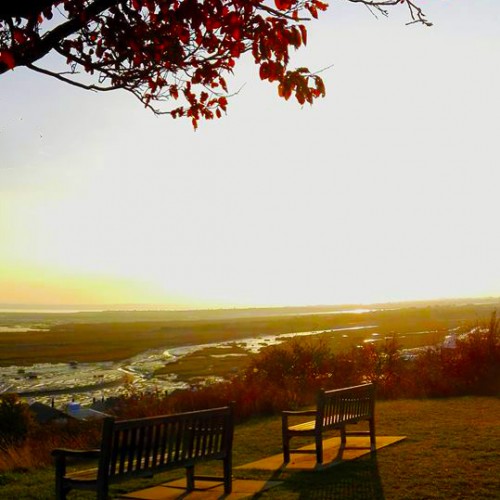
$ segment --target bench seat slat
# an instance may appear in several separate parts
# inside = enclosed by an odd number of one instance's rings
[[[97,473],[98,469],[97,468],[94,468],[90,469],[73,472],[66,475],[66,477],[71,479],[72,480],[88,481],[97,479]]]

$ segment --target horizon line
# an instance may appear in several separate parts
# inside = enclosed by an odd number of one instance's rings
[[[484,297],[467,297],[420,299],[397,300],[384,302],[328,304],[290,305],[252,305],[200,307],[186,306],[173,306],[143,303],[85,304],[51,304],[29,303],[0,303],[0,312],[64,312],[68,313],[87,312],[178,312],[201,311],[226,311],[249,310],[289,309],[340,308],[379,307],[388,305],[403,304],[451,302],[461,302],[474,301],[474,303],[486,303],[500,300],[500,296],[488,296]]]

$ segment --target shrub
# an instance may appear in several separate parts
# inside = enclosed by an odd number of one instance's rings
[[[95,448],[99,445],[101,433],[100,423],[75,421],[64,425],[58,424],[46,424],[42,426],[35,426],[37,433],[32,427],[23,441],[7,443],[0,451],[0,471],[15,470],[26,470],[48,466],[54,463],[50,452],[55,448],[69,448],[80,449]]]
[[[390,338],[382,342],[363,344],[345,352],[335,353],[326,339],[322,336],[306,338],[296,337],[281,344],[265,348],[250,361],[249,366],[230,381],[186,391],[178,391],[166,397],[160,394],[132,395],[118,410],[121,416],[132,417],[193,410],[225,405],[231,401],[235,402],[236,416],[240,419],[256,415],[274,414],[284,409],[292,409],[312,404],[320,387],[328,389],[371,382],[377,385],[377,398],[441,397],[471,394],[499,394],[500,360],[499,341],[500,321],[493,315],[489,325],[481,325],[466,329],[458,336],[456,348],[452,349],[437,346],[423,350],[412,359],[407,359],[395,339]]]
[[[371,382],[377,385],[377,396],[383,398],[395,398],[401,395],[405,379],[409,374],[407,365],[402,357],[400,347],[394,338],[390,338],[380,343],[368,343],[354,348],[345,356],[346,360],[342,366],[350,365],[349,370],[349,385]]]
[[[330,387],[335,363],[335,358],[327,341],[320,337],[318,338],[294,338],[287,342],[266,348],[252,360],[242,376],[247,384],[257,386],[260,390],[266,386],[272,386],[277,393],[289,392],[286,398],[300,405],[310,400],[320,387]],[[279,394],[275,395],[279,398]]]
[[[400,374],[399,397],[443,397],[467,395],[498,395],[500,391],[500,321],[494,312],[488,325],[480,324],[473,327],[465,327],[458,333],[454,347],[450,348],[443,345],[431,347],[422,351],[413,359],[405,363],[406,367]]]
[[[449,392],[455,395],[498,395],[500,391],[500,321],[494,312],[488,325],[480,324],[470,330],[458,336],[455,349],[442,349],[444,361],[444,374],[452,385]]]
[[[27,435],[29,430],[33,425],[33,418],[28,406],[26,403],[22,402],[16,394],[8,393],[0,396],[0,447],[4,447],[10,444],[21,442]]]

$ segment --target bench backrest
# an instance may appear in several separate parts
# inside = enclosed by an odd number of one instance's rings
[[[110,418],[104,419],[100,461],[98,473],[104,481],[105,476],[111,481],[119,476],[144,475],[151,471],[160,471],[205,459],[225,458],[231,451],[234,425],[232,406],[171,415],[120,421]]]
[[[342,423],[348,420],[353,420],[373,417],[375,396],[373,383],[372,383],[327,391],[321,390],[318,396],[317,409],[318,410],[317,417],[319,426],[326,427]]]

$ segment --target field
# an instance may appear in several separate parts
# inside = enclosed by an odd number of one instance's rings
[[[318,308],[302,309],[206,311],[170,313],[166,312],[100,312],[58,314],[54,313],[0,313],[0,327],[32,327],[42,330],[25,332],[0,331],[0,366],[17,365],[29,365],[40,362],[63,362],[120,361],[152,348],[172,348],[180,346],[235,340],[267,334],[280,334],[292,332],[325,331],[345,328],[349,330],[330,333],[331,342],[340,349],[366,340],[376,334],[381,338],[394,335],[404,348],[438,343],[451,328],[487,319],[500,304],[498,299],[479,304],[456,304],[440,303],[373,309],[362,312],[325,312]],[[242,360],[234,357],[235,365],[230,370]]]

